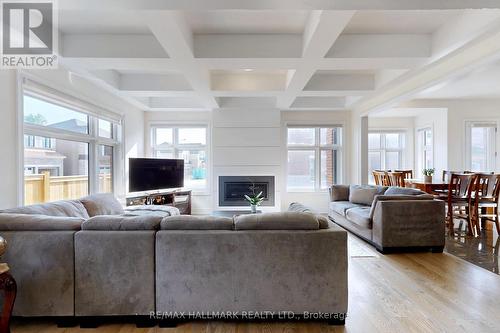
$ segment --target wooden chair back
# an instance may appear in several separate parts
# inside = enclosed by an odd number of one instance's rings
[[[377,170],[373,170],[372,172],[375,182],[376,185],[384,186],[388,186],[387,173],[386,171]]]
[[[395,170],[395,172],[402,172],[404,175],[404,179],[412,179],[413,177],[413,170]]]
[[[472,197],[472,193],[474,189],[476,174],[462,174],[452,173],[450,178],[449,189],[448,193],[449,199],[456,198],[465,199],[469,199]]]
[[[491,201],[498,202],[500,193],[500,174],[476,174],[475,190],[476,198],[485,199],[490,199]]]
[[[472,172],[470,171],[465,171],[461,172],[457,171],[451,171],[443,170],[442,177],[442,181],[450,183],[452,174],[472,174]]]
[[[405,174],[402,172],[388,172],[387,174],[388,184],[386,184],[390,186],[405,187]]]

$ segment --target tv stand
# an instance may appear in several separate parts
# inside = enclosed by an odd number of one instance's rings
[[[192,190],[168,190],[166,191],[160,191],[156,193],[152,193],[127,197],[126,200],[126,206],[139,205],[167,205],[175,207],[179,209],[181,215],[191,215],[191,208]]]

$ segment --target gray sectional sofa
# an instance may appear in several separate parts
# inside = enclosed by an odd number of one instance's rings
[[[445,244],[445,205],[443,201],[434,199],[434,197],[416,189],[392,187],[361,185],[335,185],[330,188],[330,199],[329,216],[334,222],[374,245],[381,253],[421,250],[430,250],[434,252],[442,252]]]
[[[42,316],[84,318],[107,316],[159,316],[163,319],[189,319],[168,317],[175,313],[190,314],[193,319],[201,314],[235,312],[245,319],[245,313],[264,312],[277,316],[284,311],[293,311],[297,317],[309,313],[329,314],[325,318],[334,323],[342,323],[347,309],[347,233],[336,225],[312,214],[296,212],[258,214],[226,218],[186,216],[176,215],[175,211],[158,212],[154,209],[138,215],[137,210],[125,211],[111,195],[97,195],[78,200],[56,202],[5,210],[0,213],[0,233],[9,243],[8,251],[2,259],[8,262],[18,285],[18,295],[14,308],[14,316]]]

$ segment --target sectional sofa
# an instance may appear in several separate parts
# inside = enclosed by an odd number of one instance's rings
[[[429,250],[433,252],[442,252],[445,244],[445,205],[443,201],[437,200],[431,195],[416,189],[392,187],[361,185],[335,185],[330,188],[330,198],[329,217],[337,224],[348,230],[372,244],[382,253]]]
[[[336,324],[343,323],[347,309],[347,232],[325,219],[308,213],[292,212],[245,215],[232,218],[201,217],[176,215],[175,211],[147,211],[140,214],[136,211],[125,211],[112,195],[96,195],[79,200],[63,201],[6,210],[0,213],[0,233],[10,245],[3,260],[8,262],[18,285],[18,295],[14,308],[14,316],[45,316],[82,319],[109,316],[132,316],[175,320],[205,318],[207,314],[217,315],[230,313],[244,320],[252,313],[289,316],[324,319]]]

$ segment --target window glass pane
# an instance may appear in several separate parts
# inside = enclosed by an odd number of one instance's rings
[[[320,172],[321,178],[321,188],[324,189],[329,187],[333,184],[336,184],[338,181],[337,177],[338,163],[338,151],[334,150],[321,150],[321,168]]]
[[[201,189],[207,186],[207,165],[206,150],[201,150],[192,149],[188,150],[183,150],[179,151],[177,158],[184,159],[184,186],[191,189]]]
[[[314,145],[315,143],[315,129],[313,128],[288,128],[288,145]]]
[[[378,133],[369,133],[368,135],[368,139],[369,149],[380,149],[381,147],[381,135]]]
[[[287,182],[289,188],[309,190],[313,190],[315,186],[314,184],[315,182],[315,152],[312,150],[308,151],[288,151],[288,177]]]
[[[178,143],[181,144],[198,144],[205,145],[206,143],[206,128],[179,128],[178,131]]]
[[[375,170],[381,170],[382,168],[381,157],[381,153],[379,152],[369,152],[369,169],[370,171]]]
[[[88,173],[89,162],[88,149],[88,144],[79,142],[50,138],[46,138],[35,136],[32,141],[34,145],[25,145],[24,152],[25,192],[25,205],[66,199],[76,199],[88,194],[88,186],[89,182]],[[30,141],[29,136],[25,136],[25,144]]]
[[[495,146],[495,131],[494,127],[471,127],[471,171],[478,171],[485,172],[494,171],[495,157],[494,158]]]
[[[424,145],[427,146],[432,146],[432,131],[430,130],[425,130],[424,133]]]
[[[176,158],[174,152],[171,150],[156,150],[154,156],[157,158]]]
[[[386,152],[386,159],[385,168],[391,170],[400,169],[400,157],[399,159],[400,153],[398,152]]]
[[[400,136],[400,134],[394,133],[387,133],[386,135],[385,133],[386,147],[388,149],[397,149],[401,147]]]
[[[320,131],[320,141],[321,145],[340,145],[341,143],[341,128],[321,128]]]
[[[24,122],[26,123],[62,129],[69,131],[88,134],[88,116],[82,113],[44,101],[39,99],[24,95]]]
[[[424,164],[426,169],[433,168],[433,155],[431,150],[425,150],[424,153]]]
[[[98,183],[99,181],[98,189],[99,193],[109,193],[113,192],[112,182],[113,168],[113,147],[105,145],[98,145]]]
[[[98,121],[98,135],[101,137],[108,138],[112,138],[112,123],[108,121],[100,119]]]
[[[171,145],[173,142],[173,129],[171,128],[156,128],[155,133],[156,137],[155,138],[155,142],[157,146],[167,145]]]

